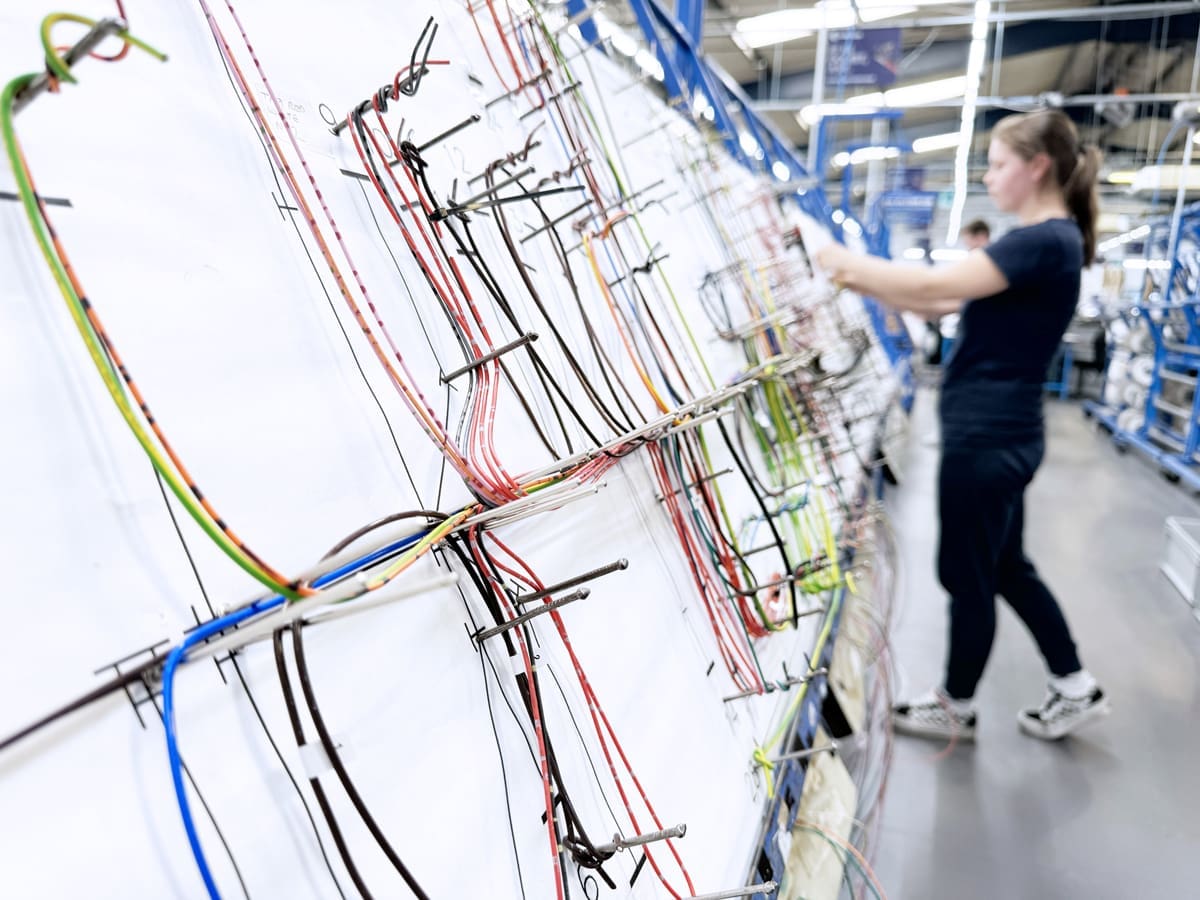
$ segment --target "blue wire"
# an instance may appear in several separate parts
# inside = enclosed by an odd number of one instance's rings
[[[177,668],[191,648],[223,630],[284,603],[283,597],[277,596],[254,603],[248,607],[204,624],[189,634],[179,646],[173,649],[167,657],[162,674],[163,715],[168,757],[180,813],[193,855],[210,897],[214,900],[220,900],[220,895],[202,849],[188,801],[183,776],[183,763],[179,752],[175,728],[174,707],[174,677]]]
[[[210,898],[220,900],[220,895],[202,848],[188,801],[183,775],[183,762],[179,751],[175,725],[174,678],[179,665],[185,662],[189,650],[216,634],[285,604],[285,600],[280,594],[254,602],[249,606],[203,624],[187,635],[181,644],[169,653],[164,664],[162,676],[163,715],[168,758],[180,813],[192,853]],[[323,587],[371,564],[379,559],[416,543],[428,534],[427,530],[388,545],[321,576],[312,582],[312,587]]]

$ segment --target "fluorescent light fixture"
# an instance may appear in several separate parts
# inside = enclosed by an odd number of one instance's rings
[[[832,115],[864,115],[877,111],[878,107],[872,108],[865,105],[858,105],[848,102],[804,106],[797,115],[797,120],[806,128],[814,124],[824,117]]]
[[[1098,245],[1098,249],[1102,252],[1117,248],[1131,242],[1145,237],[1149,235],[1151,230],[1149,225],[1142,225],[1127,232],[1117,235],[1102,242]]]
[[[832,164],[836,167],[843,168],[847,165],[855,165],[867,162],[898,158],[901,151],[896,147],[873,146],[860,148],[851,153],[843,151],[833,157]]]
[[[903,251],[903,259],[918,261],[925,259],[926,253],[924,249],[920,247],[910,247]]]
[[[918,138],[912,140],[912,149],[914,153],[923,153],[954,148],[958,146],[961,136],[959,132],[952,132]]]
[[[956,261],[965,258],[968,254],[967,250],[960,248],[941,248],[932,250],[930,257],[935,261]]]
[[[1124,185],[1132,185],[1137,174],[1136,170],[1121,170],[1110,172],[1106,178],[1106,181],[1111,184]]]
[[[1146,193],[1170,191],[1178,190],[1182,181],[1185,191],[1192,192],[1200,191],[1200,166],[1152,165],[1139,169],[1130,188],[1133,193],[1141,192]]]
[[[967,86],[967,76],[953,76],[890,89],[886,91],[858,95],[847,99],[844,103],[811,105],[802,108],[797,117],[799,122],[806,127],[814,124],[827,115],[864,115],[883,108],[908,108],[963,96]]]
[[[1171,266],[1170,260],[1149,260],[1136,258],[1122,260],[1122,264],[1124,268],[1132,270],[1168,270]]]
[[[644,73],[658,81],[663,81],[665,77],[665,71],[660,61],[647,48],[639,48],[634,55],[634,60]]]
[[[615,51],[627,57],[632,57],[638,52],[639,48],[638,42],[622,30],[613,27],[606,36]]]
[[[986,55],[986,41],[992,0],[976,0],[963,97],[960,131],[960,139],[955,158],[954,194],[948,222],[946,243],[951,243],[958,239],[966,200],[969,157],[974,137],[974,123],[979,87]]]
[[[790,169],[781,161],[775,161],[772,165],[772,172],[779,181],[787,181],[790,179],[791,175]]]
[[[877,106],[899,108],[918,106],[927,103],[951,99],[961,96],[965,93],[967,76],[953,76],[889,89],[883,92],[875,92],[848,98],[847,103],[854,105]]]
[[[758,48],[811,36],[823,27],[829,29],[844,29],[859,23],[869,23],[916,12],[919,7],[954,2],[954,0],[858,0],[820,0],[809,8],[780,10],[739,20],[735,27],[736,34],[750,47]]]

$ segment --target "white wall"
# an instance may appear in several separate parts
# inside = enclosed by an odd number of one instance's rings
[[[452,471],[438,490],[442,457],[418,428],[355,327],[302,222],[278,209],[279,184],[195,3],[129,0],[132,32],[169,53],[166,65],[135,52],[119,64],[81,63],[79,84],[39,99],[16,122],[40,192],[72,202],[50,212],[85,287],[165,430],[223,517],[259,554],[287,573],[307,568],[346,532],[390,512],[424,506],[452,510],[470,498]],[[151,468],[109,399],[43,263],[18,203],[0,200],[0,410],[6,433],[0,476],[0,535],[6,573],[0,651],[0,736],[99,684],[93,671],[210,616]],[[509,814],[527,897],[553,896],[539,777],[500,689],[519,710],[508,662],[496,653],[502,689],[484,672],[464,625],[483,608],[467,584],[414,598],[307,632],[315,688],[361,790],[393,843],[432,897],[520,897]],[[719,665],[706,675],[717,650],[643,453],[625,459],[594,497],[500,530],[549,583],[625,556],[630,569],[592,584],[592,597],[563,611],[576,650],[662,819],[689,825],[680,849],[701,893],[742,884],[765,795],[750,755],[790,696],[721,703],[734,689]],[[348,1],[331,8],[246,0],[237,9],[275,91],[288,105],[301,146],[366,285],[430,401],[456,415],[462,395],[437,385],[437,370],[462,364],[451,334],[383,208],[338,170],[361,168],[346,137],[334,138],[317,113],[322,102],[341,114],[403,65],[427,15],[440,22],[435,54],[453,60],[388,115],[422,141],[461,120],[501,90],[461,3]],[[145,705],[143,729],[123,695],[111,696],[0,756],[0,895],[15,897],[196,897],[203,893],[179,820],[157,715]],[[303,809],[230,666],[186,665],[178,678],[178,723],[184,757],[254,897],[336,897]],[[695,205],[705,144],[668,128],[678,117],[596,53],[574,65],[592,102],[608,108],[602,131],[609,150],[655,126],[665,126],[621,157],[631,191],[663,178],[651,196],[675,195],[640,216],[649,237],[671,255],[662,267],[719,385],[745,363],[714,335],[694,296],[702,275],[730,258]],[[557,675],[568,702],[544,686],[548,720],[575,800],[596,841],[631,830],[605,767],[566,653],[548,625],[539,625],[541,672]],[[522,143],[539,118],[515,100],[493,107],[482,122],[427,154],[441,192]],[[208,598],[222,608],[262,593],[171,501]],[[239,655],[248,687],[292,771],[304,782],[266,643]],[[729,191],[730,231],[743,237],[772,222],[763,207],[743,209],[759,184],[714,150],[704,179]],[[32,3],[0,14],[0,50],[12,73],[39,68],[38,22],[50,7]],[[502,397],[496,444],[512,472],[547,462],[511,396]],[[405,896],[404,888],[341,798],[334,803],[365,877],[381,896]],[[582,337],[549,249],[536,240],[526,247],[544,297],[564,306],[563,327]],[[813,618],[760,648],[774,678],[813,643]],[[207,854],[223,894],[239,895],[238,881],[203,809],[192,801]],[[648,870],[628,888],[637,856],[621,853],[610,866],[622,896],[667,896]],[[514,297],[524,297],[488,221],[474,220],[484,251]],[[531,162],[543,172],[565,167],[566,157],[548,122]],[[606,315],[581,253],[572,262],[596,322]],[[255,85],[251,62],[222,3],[215,14]],[[735,522],[754,511],[745,492],[729,487]],[[344,888],[352,890],[320,819],[317,825]],[[79,0],[74,12],[109,15],[110,3]],[[436,571],[431,557],[407,577],[416,581]],[[613,358],[625,359],[610,328],[603,337]],[[546,334],[538,347],[565,372]],[[882,397],[889,386],[876,380],[863,397]],[[563,211],[578,201],[569,194],[547,205]],[[490,694],[505,772],[488,717]],[[2,168],[0,190],[13,191],[13,174]],[[534,216],[514,206],[512,219],[532,225]],[[498,333],[513,337],[481,300]]]

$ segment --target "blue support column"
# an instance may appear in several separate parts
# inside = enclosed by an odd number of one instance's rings
[[[567,0],[567,7],[568,17],[576,20],[581,35],[585,43],[590,46],[595,46],[599,44],[600,40],[597,27],[590,13],[588,0]]]
[[[702,48],[702,32],[704,13],[704,0],[676,0],[675,13],[688,39],[688,46],[692,49]],[[682,56],[688,51],[681,43],[676,50],[677,58]],[[678,59],[681,69],[685,68],[682,59]]]

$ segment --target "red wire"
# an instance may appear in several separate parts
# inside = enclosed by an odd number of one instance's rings
[[[554,865],[557,900],[564,900],[564,883],[556,831],[556,815],[541,715],[531,657],[522,629],[518,627],[513,629],[521,654],[529,689],[530,715],[533,722],[538,751],[538,765],[542,776],[544,800],[546,805],[546,822]],[[497,601],[506,614],[513,618],[517,615],[501,585],[497,582],[483,558],[478,545],[479,537],[478,526],[472,526],[468,533],[470,547],[478,568],[487,580]]]
[[[129,42],[124,41],[120,50],[116,54],[108,55],[93,52],[89,55],[94,58],[104,61],[111,62],[122,60],[129,52],[131,46]],[[128,21],[126,15],[122,0],[115,0],[118,16],[123,20]]]
[[[605,735],[606,732],[625,770],[632,781],[656,828],[661,831],[664,827],[632,766],[575,652],[561,616],[556,609],[549,614],[567,651],[586,701],[601,748],[635,833],[641,833],[641,828],[611,754]],[[519,557],[499,538],[487,531],[486,536],[520,568],[520,573],[494,560],[496,566],[537,591],[544,589],[545,585],[524,560]],[[648,845],[643,847],[646,857],[659,880],[671,895],[678,900],[681,896],[667,881]],[[666,843],[684,878],[690,895],[696,892],[689,873],[673,841],[668,839]]]
[[[418,215],[410,205],[411,216],[443,280],[444,287],[438,294],[471,344],[471,348],[477,358],[494,349],[494,345],[456,259],[452,256],[446,257],[441,248],[442,231],[439,222],[429,221],[429,225],[438,241],[437,246],[426,230],[426,218]],[[495,452],[493,438],[501,370],[499,361],[495,360],[475,370],[480,383],[482,398],[471,410],[471,422],[476,425],[469,446],[478,448],[484,464],[491,472],[498,487],[511,499],[524,494],[519,484],[506,470]],[[427,215],[431,209],[431,204],[411,169],[406,165],[404,169],[414,195],[419,198]],[[385,127],[376,97],[375,114],[397,159],[402,151]],[[478,328],[478,339],[452,288],[455,283]],[[406,196],[394,174],[388,166],[389,175],[402,196]],[[443,257],[454,275],[453,283],[442,265]],[[378,152],[378,143],[373,132],[369,132]]]

